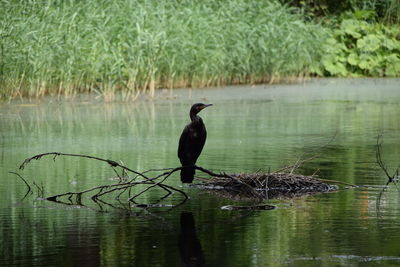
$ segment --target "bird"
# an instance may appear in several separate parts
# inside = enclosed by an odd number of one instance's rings
[[[212,104],[194,103],[191,108],[189,113],[191,122],[185,126],[179,140],[178,154],[182,167],[180,175],[182,183],[192,183],[194,178],[195,170],[194,166],[197,160],[201,153],[205,143],[207,134],[205,126],[201,117],[197,115],[200,111],[207,107],[212,106]]]

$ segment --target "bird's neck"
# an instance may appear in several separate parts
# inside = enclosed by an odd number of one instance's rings
[[[192,122],[197,121],[201,118],[196,114],[190,114],[190,117]]]

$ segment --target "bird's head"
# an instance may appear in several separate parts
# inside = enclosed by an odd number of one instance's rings
[[[203,109],[207,107],[212,106],[212,104],[207,104],[199,103],[195,103],[197,104],[193,104],[191,108],[190,113],[191,115],[195,115],[201,111]]]

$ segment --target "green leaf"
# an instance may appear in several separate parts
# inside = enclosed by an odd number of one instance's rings
[[[382,45],[388,49],[391,50],[396,50],[394,49],[400,50],[400,41],[394,40],[396,39],[390,39],[386,38],[382,41]]]
[[[346,76],[348,72],[344,64],[339,62],[330,61],[326,60],[328,61],[324,61],[323,64],[325,68],[331,75]]]
[[[400,75],[400,62],[398,62],[394,64],[389,64],[386,69],[386,73],[385,71],[386,76],[395,77],[399,77]]]
[[[397,54],[390,54],[384,58],[385,60],[386,65],[384,66],[386,67],[385,74],[386,76],[395,77],[399,77],[400,75],[400,56]]]
[[[359,63],[360,62],[359,59],[358,55],[355,53],[350,53],[348,57],[347,56],[347,61],[350,65],[357,66]]]
[[[356,19],[360,20],[369,19],[373,18],[376,14],[375,11],[371,10],[363,10],[357,9],[354,11],[354,15]]]
[[[357,39],[363,36],[361,34],[359,31],[360,31],[359,25],[360,27],[359,21],[351,19],[346,19],[348,20],[343,20],[340,27],[342,31],[349,35],[350,35]]]
[[[375,57],[368,54],[361,54],[359,58],[360,60],[358,65],[361,69],[366,70],[371,70],[379,65],[380,61],[379,62],[379,57]]]
[[[343,19],[339,27],[331,31],[331,38],[327,39],[323,47],[325,53],[322,58],[321,62],[325,71],[335,76],[350,76],[352,77],[360,75],[381,76],[400,76],[400,40],[396,40],[400,35],[400,28],[395,26],[388,26],[378,23],[369,23],[365,21],[354,19]],[[372,14],[362,12],[357,14],[361,17]]]
[[[361,49],[360,50],[372,52],[377,50],[380,48],[381,42],[377,35],[373,34],[371,34],[366,36],[365,36],[361,39],[357,40],[357,48]]]
[[[342,54],[337,56],[337,61],[344,63],[347,63],[347,57],[344,55]]]
[[[390,64],[395,64],[400,62],[400,58],[398,54],[391,54],[385,57],[386,61]]]

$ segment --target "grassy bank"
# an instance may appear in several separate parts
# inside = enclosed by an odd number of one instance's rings
[[[306,24],[301,17],[275,1],[212,0],[160,1],[126,0],[106,1],[96,0],[78,1],[2,1],[0,11],[0,38],[1,44],[0,57],[0,98],[9,98],[21,95],[37,97],[47,94],[59,94],[68,95],[80,92],[95,91],[109,98],[119,91],[127,96],[134,95],[138,90],[189,86],[201,87],[224,84],[266,82],[277,77],[295,77],[307,74],[323,53],[321,44],[326,38],[325,32],[320,26],[310,23]]]

